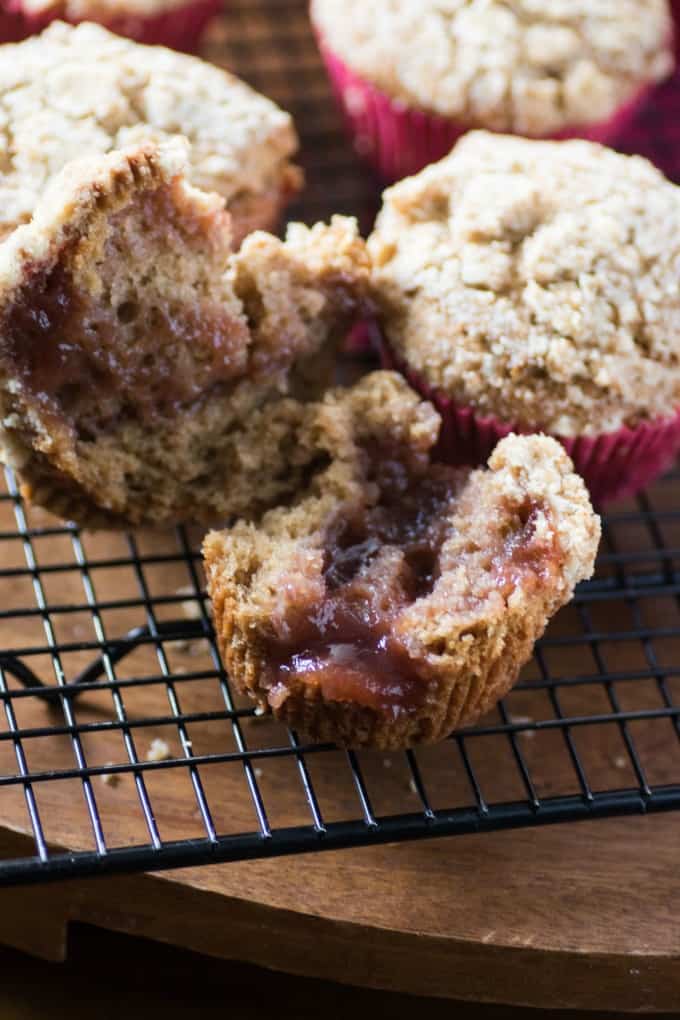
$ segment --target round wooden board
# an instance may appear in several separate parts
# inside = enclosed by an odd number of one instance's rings
[[[658,816],[528,830],[192,870],[160,876],[141,876],[4,891],[0,938],[12,944],[57,958],[64,953],[66,922],[73,920],[145,936],[214,955],[251,961],[272,968],[364,986],[425,995],[553,1008],[674,1011],[680,1008],[680,920],[677,909],[680,818]]]

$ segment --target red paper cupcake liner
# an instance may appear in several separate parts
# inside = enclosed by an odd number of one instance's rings
[[[414,109],[402,102],[394,100],[351,69],[331,48],[317,30],[317,41],[349,133],[359,154],[371,163],[382,180],[390,182],[412,175],[448,154],[455,142],[470,129],[455,119]],[[601,122],[569,128],[543,137],[555,140],[582,138],[613,146],[621,139],[652,91],[654,86],[645,86],[610,118]]]
[[[127,37],[141,43],[153,45],[163,45],[176,50],[194,52],[197,48],[208,21],[222,9],[222,0],[191,0],[191,2],[151,16],[143,16],[131,14],[109,19],[92,18],[114,33]],[[20,38],[39,33],[54,19],[63,15],[59,12],[37,15],[26,14],[22,9],[21,0],[14,0],[13,17],[21,22],[22,28]],[[0,31],[4,27],[0,20]],[[3,41],[14,41],[3,37]]]
[[[11,9],[11,5],[0,0],[0,43],[8,43],[17,42],[23,39],[28,34],[25,21],[21,14]]]
[[[593,437],[572,437],[554,436],[568,452],[576,470],[583,478],[596,505],[631,496],[642,490],[671,467],[680,449],[680,409],[674,416],[643,423],[633,428],[625,427]],[[527,434],[534,430],[507,424],[491,416],[478,415],[472,407],[458,407],[454,401],[426,383],[420,374],[401,364],[384,342],[380,344],[382,367],[399,370],[416,391],[433,403],[443,420],[435,453],[436,457],[455,466],[484,464],[499,441],[510,433]]]

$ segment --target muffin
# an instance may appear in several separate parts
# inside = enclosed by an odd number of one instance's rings
[[[662,471],[674,458],[680,439],[680,292],[677,285],[680,260],[680,191],[644,159],[623,156],[587,141],[542,142],[475,131],[461,140],[448,158],[387,190],[369,247],[374,263],[375,297],[380,306],[386,364],[399,366],[418,390],[433,401],[443,417],[439,453],[453,463],[481,463],[506,433],[543,431],[561,439],[597,502],[635,492]]]
[[[667,75],[673,67],[673,32],[668,0],[514,0],[456,0],[443,4],[437,0],[311,0],[311,15],[323,57],[357,150],[371,161],[382,178],[392,181],[413,173],[445,155],[459,136],[472,127],[535,137],[582,137],[613,145],[654,84]]]
[[[236,245],[250,229],[273,229],[287,203],[300,187],[302,174],[290,161],[298,145],[291,117],[228,73],[205,62],[158,47],[139,46],[90,23],[75,28],[56,22],[40,35],[15,46],[0,47],[0,116],[5,129],[0,135],[0,237],[29,219],[50,178],[71,159],[102,153],[147,139],[160,142],[181,134],[189,141],[189,172],[191,183],[224,196],[233,219],[233,235]]]
[[[26,24],[21,14],[15,12],[6,2],[0,6],[0,42],[16,42],[23,38],[27,33]]]
[[[18,471],[26,498],[65,518],[91,526],[155,525],[176,521],[223,521],[233,514],[247,514],[278,498],[289,482],[274,477],[284,430],[267,417],[266,405],[288,391],[306,398],[330,381],[334,349],[359,309],[368,283],[368,259],[354,221],[336,217],[330,226],[291,225],[285,242],[262,232],[251,233],[237,254],[231,251],[229,217],[218,194],[199,191],[184,180],[185,147],[177,140],[159,149],[151,142],[68,164],[50,183],[30,223],[17,228],[0,246],[0,451],[3,460]]]
[[[222,9],[222,0],[6,0],[8,9],[19,28],[19,34],[2,34],[0,41],[10,42],[38,32],[55,19],[60,19],[71,23],[94,22],[104,25],[113,32],[142,43],[164,45],[178,50],[195,51],[208,22]]]
[[[321,403],[303,408],[289,446],[307,465],[304,480],[288,505],[270,510],[258,523],[242,521],[205,539],[204,556],[216,631],[226,667],[237,687],[283,721],[314,739],[355,747],[395,749],[443,739],[452,729],[473,723],[509,691],[551,615],[570,600],[576,583],[592,574],[600,529],[583,484],[562,448],[549,437],[504,438],[491,457],[488,470],[457,469],[430,462],[440,421],[431,404],[422,402],[397,374],[377,371],[348,390],[329,392]]]

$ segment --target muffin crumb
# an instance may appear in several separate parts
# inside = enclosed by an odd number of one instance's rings
[[[161,738],[154,738],[151,743],[148,749],[145,757],[147,762],[158,762],[170,759],[172,756],[169,744]]]

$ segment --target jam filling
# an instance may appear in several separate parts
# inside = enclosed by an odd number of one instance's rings
[[[393,718],[416,711],[422,702],[425,686],[421,668],[416,667],[401,639],[392,632],[396,615],[416,599],[431,592],[438,575],[439,550],[446,536],[454,473],[444,467],[410,488],[397,485],[383,494],[383,502],[332,528],[326,544],[324,570],[325,598],[287,622],[285,639],[273,641],[268,651],[271,668],[270,705],[279,707],[293,681],[317,685],[326,701],[352,702]]]
[[[393,631],[397,615],[416,600],[431,593],[441,572],[441,549],[448,535],[457,485],[453,469],[438,466],[417,482],[395,478],[383,489],[381,503],[332,528],[327,538],[323,576],[325,597],[309,606],[300,605],[285,619],[285,636],[272,641],[269,647],[269,702],[275,709],[284,703],[289,690],[300,683],[316,687],[325,701],[350,702],[393,719],[419,711],[428,679],[425,662],[411,660],[404,640]],[[478,571],[482,584],[472,598],[475,603],[488,591],[497,590],[507,599],[518,587],[529,593],[552,579],[559,568],[560,550],[554,527],[545,538],[537,530],[539,519],[550,511],[528,500],[516,513],[507,530],[496,531],[488,554],[473,541],[456,556],[470,559],[470,571]],[[471,540],[480,532],[477,522],[471,522]]]
[[[550,537],[546,540],[537,540],[536,529],[539,514],[547,515],[546,508],[528,500],[518,512],[518,526],[507,535],[498,553],[493,557],[492,566],[496,588],[506,598],[520,586],[529,591],[533,591],[541,584],[548,584],[557,574],[561,552],[555,528],[550,528]]]
[[[68,270],[60,265],[48,271],[36,266],[1,327],[5,353],[18,368],[26,389],[47,409],[83,426],[87,421],[94,432],[106,428],[120,414],[149,423],[181,406],[192,402],[217,383],[228,381],[244,372],[248,347],[247,325],[207,301],[190,309],[167,298],[122,301],[115,308],[77,288]],[[152,226],[164,213],[150,195],[142,211],[146,231],[143,256],[152,264],[157,252],[154,236],[162,228]],[[125,232],[126,220],[114,221],[109,247],[114,246]],[[116,253],[105,251],[103,274],[108,263],[115,264]],[[125,255],[118,253],[118,265]]]

